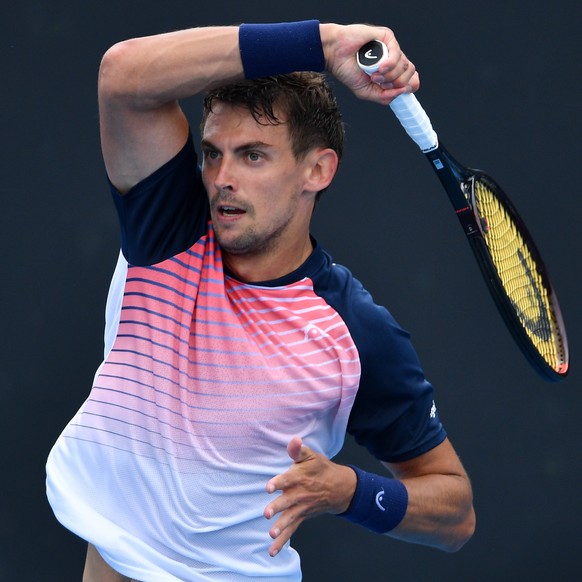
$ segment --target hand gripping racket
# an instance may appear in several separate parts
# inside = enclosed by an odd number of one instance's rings
[[[556,295],[537,247],[514,206],[498,184],[487,173],[462,166],[440,143],[427,115],[413,94],[403,94],[392,101],[390,107],[408,134],[425,155],[446,191],[469,242],[485,280],[502,317],[513,337],[532,366],[547,381],[559,381],[567,375],[569,367],[569,356],[566,332]],[[387,54],[387,47],[381,41],[372,41],[361,48],[356,55],[359,67],[370,75],[377,70],[380,62]]]

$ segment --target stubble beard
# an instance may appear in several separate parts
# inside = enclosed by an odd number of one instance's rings
[[[240,228],[235,224],[231,226],[223,225],[213,220],[216,238],[223,252],[233,255],[240,256],[246,255],[251,256],[264,254],[277,248],[281,243],[282,236],[293,219],[293,210],[289,209],[288,214],[280,219],[278,224],[265,225],[260,231],[256,224],[251,224],[242,230],[238,235],[230,236],[230,228]],[[228,204],[229,196],[219,195],[211,203],[211,214],[219,212],[220,205]],[[255,214],[252,206],[245,206],[245,219],[254,220]]]
[[[225,253],[239,256],[246,255],[250,256],[264,254],[275,249],[279,245],[281,236],[291,219],[288,218],[285,222],[271,231],[265,232],[259,232],[256,227],[250,226],[237,236],[229,237],[227,233],[221,233],[220,229],[216,230],[216,238],[221,248]]]

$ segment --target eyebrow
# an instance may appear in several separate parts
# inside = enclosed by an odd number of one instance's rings
[[[235,148],[235,153],[238,153],[255,149],[269,149],[273,147],[271,144],[259,140],[251,142],[245,143],[240,145]],[[204,149],[211,149],[216,151],[220,151],[220,149],[214,145],[211,141],[206,139],[201,139],[201,147]]]

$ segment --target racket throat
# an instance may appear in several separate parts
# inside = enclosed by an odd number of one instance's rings
[[[429,161],[433,169],[437,175],[447,194],[456,214],[467,237],[481,236],[484,225],[478,224],[478,220],[473,209],[470,202],[474,191],[474,182],[470,176],[463,176],[460,171],[457,164],[442,145],[434,150],[424,154]]]

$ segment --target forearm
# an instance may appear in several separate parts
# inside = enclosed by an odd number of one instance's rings
[[[475,516],[472,503],[472,493],[470,484],[465,474],[452,474],[450,475],[428,475],[401,479],[408,492],[408,505],[406,513],[400,524],[386,535],[409,542],[436,547],[443,550],[453,552],[461,548],[472,535],[475,527]]]
[[[243,79],[244,71],[240,50],[238,25],[195,28],[120,42],[109,49],[102,60],[99,81],[100,94],[125,100],[140,109],[150,109],[198,94],[208,89]],[[355,65],[355,53],[360,46],[375,38],[383,40],[389,47],[389,55],[382,68],[388,81],[401,88],[410,87],[414,91],[418,86],[418,77],[413,74],[414,67],[403,55],[391,29],[361,25],[343,25],[324,23],[316,28],[317,44],[321,43],[326,68],[359,96],[380,101],[395,97],[390,91],[383,91],[375,84],[370,84]],[[258,44],[263,50],[253,50],[253,59],[264,59],[270,63],[271,52],[282,57],[287,63],[279,63],[283,68],[294,61],[301,51],[318,50],[312,43],[316,40],[300,22],[299,27],[278,29],[264,36],[272,43]],[[283,71],[272,70],[265,74],[276,74]],[[292,67],[289,71],[306,69]],[[277,46],[284,48],[279,53]],[[298,62],[306,62],[300,58]]]
[[[375,532],[406,541],[434,547],[451,552],[459,550],[472,535],[475,527],[475,517],[472,504],[472,488],[466,473],[449,441],[445,439],[442,443],[428,452],[404,462],[394,463],[383,463],[395,478],[366,472],[354,467],[357,477],[357,485],[348,510],[340,515]]]
[[[115,45],[105,53],[100,69],[99,90],[101,97],[121,99],[128,106],[143,110],[156,108],[166,103],[186,98],[202,92],[212,87],[242,79],[243,71],[238,42],[238,27],[205,27],[128,40]]]

